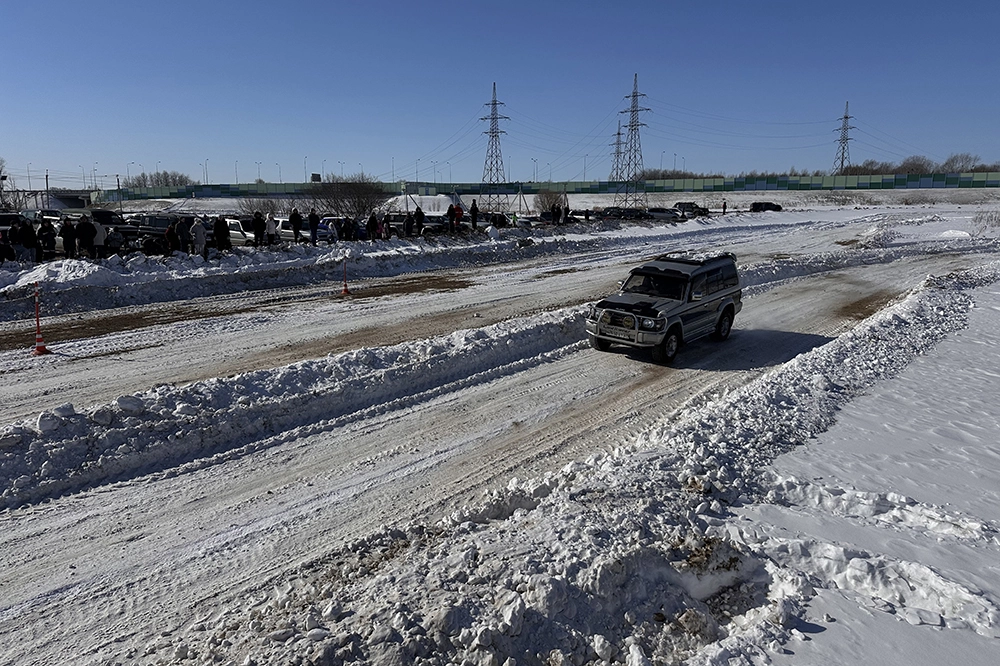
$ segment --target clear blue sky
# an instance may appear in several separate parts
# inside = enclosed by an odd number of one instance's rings
[[[853,164],[870,158],[895,162],[915,153],[940,162],[955,151],[979,154],[984,162],[1000,162],[1000,95],[998,91],[1000,3],[745,1],[686,2],[661,0],[615,3],[526,1],[404,2],[211,0],[162,2],[89,0],[4,0],[0,5],[4,88],[0,102],[0,154],[20,187],[40,187],[47,169],[53,186],[78,187],[95,175],[113,188],[114,175],[167,169],[216,183],[255,180],[282,181],[299,183],[307,172],[366,173],[390,179],[480,181],[488,142],[486,117],[494,81],[504,116],[501,144],[506,169],[513,180],[581,180],[608,178],[615,131],[636,73],[645,108],[641,137],[645,167],[685,167],[692,171],[734,174],[752,170],[831,169],[836,154],[839,123],[847,100],[854,119],[850,152]]]

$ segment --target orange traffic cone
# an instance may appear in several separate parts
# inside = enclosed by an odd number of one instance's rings
[[[37,356],[47,354],[53,353],[45,347],[45,344],[40,330],[36,330],[36,344],[32,354]]]

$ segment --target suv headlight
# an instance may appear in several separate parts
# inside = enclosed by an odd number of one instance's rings
[[[644,330],[655,331],[661,330],[665,323],[665,319],[657,319],[645,317],[640,319],[640,328]]]

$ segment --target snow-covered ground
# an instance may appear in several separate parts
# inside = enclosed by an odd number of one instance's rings
[[[1000,659],[998,383],[1000,312],[999,231],[982,226],[969,202],[855,208],[820,205],[797,195],[789,212],[728,215],[680,225],[507,230],[494,237],[239,252],[220,261],[134,257],[104,263],[60,262],[29,269],[0,266],[0,507],[0,662],[13,664],[352,663],[583,664],[997,663]],[[583,305],[613,288],[629,266],[671,250],[733,251],[739,256],[746,303],[729,341],[689,344],[668,369],[639,353],[591,351],[582,330]],[[49,356],[32,356],[35,282],[41,286]],[[352,294],[341,295],[345,264]]]

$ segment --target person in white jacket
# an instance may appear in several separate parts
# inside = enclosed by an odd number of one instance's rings
[[[94,239],[94,258],[100,260],[106,258],[105,254],[105,241],[107,236],[107,232],[97,219],[91,219],[96,233]]]
[[[268,212],[266,217],[265,224],[266,242],[268,246],[274,245],[277,238],[277,223],[272,213]]]
[[[194,254],[204,256],[206,244],[206,230],[201,218],[195,218],[190,229],[193,245]]]

